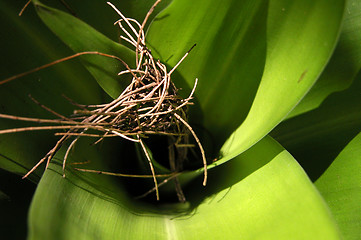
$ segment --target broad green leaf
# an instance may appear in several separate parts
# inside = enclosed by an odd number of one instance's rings
[[[301,99],[314,83],[322,71],[330,56],[336,43],[343,14],[345,2],[337,0],[331,2],[327,0],[317,1],[283,1],[270,1],[267,30],[267,55],[264,73],[259,87],[251,108],[247,117],[240,127],[234,132],[222,147],[221,152],[224,157],[222,161],[230,159],[254,144],[277,125],[292,109]]]
[[[197,127],[198,133],[203,134],[202,138],[213,141],[207,147],[209,155],[216,155],[222,144],[233,131],[244,119],[251,105],[263,72],[266,50],[266,25],[268,6],[268,1],[254,1],[248,0],[244,1],[232,0],[222,1],[218,0],[208,1],[174,0],[152,23],[147,35],[147,41],[152,49],[152,53],[170,66],[174,66],[189,49],[193,44],[197,44],[177,70],[179,74],[174,74],[173,79],[177,86],[189,91],[182,91],[186,95],[193,86],[195,79],[199,79],[195,94],[195,106],[190,106],[190,121]],[[208,137],[207,130],[212,136]]]
[[[119,37],[121,31],[112,24],[120,17],[111,7],[107,5],[106,1],[88,1],[85,3],[82,1],[66,1],[66,7],[64,4],[65,1],[53,0],[43,0],[41,2],[49,6],[66,12],[78,18],[116,42],[122,41]],[[109,1],[117,7],[122,12],[126,14],[126,16],[137,20],[141,23],[149,10],[155,1],[143,0],[127,0],[125,1]],[[157,6],[149,19],[145,29],[150,24],[151,20],[171,2],[171,0],[162,0]]]
[[[101,91],[97,83],[78,61],[74,60],[67,63],[63,63],[5,84],[0,86],[0,112],[3,113],[29,117],[54,117],[32,101],[28,96],[30,94],[41,103],[62,114],[71,114],[73,107],[69,102],[62,97],[62,93],[80,103],[92,103],[100,101]],[[1,1],[0,6],[0,25],[2,30],[12,34],[5,34],[0,38],[2,63],[0,67],[0,80],[4,79],[72,54],[41,22],[35,12],[30,9],[21,17],[17,15],[23,4],[15,1],[7,2]],[[35,133],[24,133],[0,135],[0,168],[23,175],[47,152],[55,140],[52,134],[39,132]],[[29,126],[29,124],[8,120],[0,119],[0,129]],[[30,176],[31,180],[38,181],[41,170],[35,175]]]
[[[359,44],[361,40],[361,34],[359,30],[361,27],[361,22],[359,21],[361,14],[361,2],[357,0],[348,0],[346,6],[342,29],[338,43],[334,53],[324,71],[316,83],[305,97],[287,117],[288,118],[298,115],[316,108],[325,100],[327,96],[334,92],[344,90],[349,87],[357,74],[361,66],[361,45]]]
[[[359,72],[350,88],[341,92],[331,94],[321,105],[320,107],[316,109],[283,122],[270,134],[285,147],[300,163],[305,169],[312,180],[316,180],[326,169],[332,162],[340,152],[349,142],[356,135],[361,131],[361,103],[360,99],[361,85],[361,72]]]
[[[91,51],[95,51],[116,56],[121,58],[130,66],[134,65],[134,52],[127,48],[111,40],[85,23],[71,15],[55,9],[45,6],[38,1],[34,1],[36,10],[42,20],[61,40],[75,52]],[[121,92],[129,82],[123,77],[118,77],[117,73],[126,68],[119,61],[102,56],[83,56],[84,64],[100,85],[110,96],[114,98],[118,97]],[[104,7],[107,7],[104,3]]]
[[[267,2],[240,1],[173,1],[168,8],[159,15],[152,24],[148,33],[148,41],[156,54],[170,65],[174,65],[193,43],[199,44],[179,68],[179,73],[191,87],[195,78],[199,77],[199,87],[196,91],[197,102],[203,110],[195,115],[216,139],[216,146],[223,143],[222,138],[226,137],[244,120],[242,124],[221,149],[224,160],[230,159],[251,146],[266,134],[288,114],[312,86],[328,61],[337,40],[345,2],[336,0],[331,4],[327,1],[271,1],[268,7]],[[263,68],[266,21],[267,19],[267,50],[266,63],[261,82],[259,76]]]
[[[57,161],[52,162],[40,182],[32,203],[29,217],[30,229],[29,239],[151,239],[237,239],[242,238],[249,239],[339,239],[338,230],[323,200],[296,161],[280,145],[270,138],[265,138],[244,154],[210,172],[210,182],[205,188],[201,186],[201,181],[192,183],[185,191],[189,201],[185,204],[159,204],[155,206],[133,200],[114,179],[95,174],[81,174],[73,170],[66,171],[66,178],[62,177],[61,168]],[[77,147],[72,160],[80,160],[84,159],[95,160],[105,155],[85,145]],[[64,149],[56,156],[62,160]]]
[[[345,148],[320,178],[315,183],[317,187],[326,201],[337,222],[341,232],[345,240],[352,239],[358,239],[361,235],[361,208],[360,204],[361,198],[360,184],[361,176],[361,134],[358,134]]]

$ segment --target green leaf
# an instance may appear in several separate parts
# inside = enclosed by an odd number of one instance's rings
[[[360,184],[361,174],[361,134],[358,134],[345,148],[320,178],[315,183],[317,187],[325,199],[337,222],[344,239],[358,239],[361,235],[361,208],[360,204],[361,198]]]
[[[114,179],[95,174],[84,174],[71,170],[66,172],[66,178],[62,177],[61,166],[56,162],[52,162],[40,182],[32,203],[29,217],[30,229],[29,239],[147,239],[191,239],[196,236],[200,239],[238,239],[240,235],[245,239],[339,239],[337,228],[323,200],[296,161],[271,138],[265,138],[244,154],[210,172],[210,182],[205,188],[201,186],[201,181],[192,183],[185,191],[189,201],[185,204],[158,204],[154,206],[132,199]],[[95,160],[105,155],[84,144],[83,146],[77,146],[77,150],[72,156],[73,160],[89,159]],[[56,157],[62,159],[64,148]]]
[[[344,10],[345,2],[336,0],[331,2],[326,0],[318,1],[283,1],[270,1],[267,30],[267,55],[265,68],[261,82],[251,108],[247,117],[240,127],[235,131],[222,147],[221,152],[224,156],[221,161],[225,161],[234,157],[254,144],[277,125],[292,109],[301,99],[314,83],[322,71],[331,54],[336,42]]]
[[[305,94],[316,80],[329,58],[336,43],[343,14],[344,1],[334,1],[332,5],[327,1],[272,1],[268,7],[267,1],[256,2],[252,1],[175,1],[153,21],[147,36],[148,41],[156,54],[170,65],[174,65],[194,42],[198,45],[179,68],[180,76],[191,86],[195,78],[199,77],[199,86],[196,92],[197,104],[201,106],[201,111],[194,107],[192,120],[197,119],[214,135],[216,149],[230,133],[243,123],[221,149],[225,161],[231,159],[254,144],[280,122]],[[263,68],[265,53],[266,53],[266,63],[261,82],[260,78]],[[267,24],[267,54],[265,51],[265,34]],[[179,83],[182,79],[174,79]]]
[[[298,115],[316,108],[325,100],[327,96],[334,92],[344,90],[349,87],[356,76],[361,66],[361,45],[359,44],[361,40],[361,34],[359,30],[361,27],[360,17],[361,7],[361,2],[357,0],[350,0],[347,1],[341,34],[335,51],[326,68],[316,83],[305,97],[287,117],[288,118]]]
[[[128,17],[139,20],[137,21],[141,23],[142,23],[145,17],[149,10],[156,1],[142,0],[136,0],[134,1],[111,1],[120,11],[126,14],[125,16]],[[146,25],[145,29],[147,29],[149,25],[155,17],[160,12],[164,10],[172,1],[173,0],[162,0],[156,7],[153,12],[150,16]]]
[[[134,52],[126,47],[116,43],[94,29],[85,23],[69,14],[63,12],[46,6],[42,4],[38,1],[34,1],[36,10],[42,20],[60,39],[76,53],[86,51],[95,51],[120,57],[122,59],[131,66],[134,64]],[[124,88],[129,83],[125,79],[117,76],[117,73],[125,69],[123,65],[115,60],[102,56],[83,56],[84,64],[100,85],[112,98],[117,98]],[[104,3],[104,8],[108,6]]]
[[[72,113],[73,106],[62,97],[62,93],[80,103],[91,103],[100,102],[101,92],[97,83],[78,61],[72,60],[32,74],[0,86],[0,113],[32,117],[54,117],[32,101],[28,96],[29,94],[41,103],[62,114],[68,115]],[[21,73],[71,54],[73,53],[61,43],[41,22],[35,12],[30,9],[20,18],[18,13],[24,3],[1,1],[0,6],[1,19],[0,26],[4,32],[11,32],[11,34],[4,34],[0,39],[2,49],[1,53],[0,78],[2,80],[11,76]],[[39,161],[54,143],[55,139],[51,134],[43,132],[8,134],[0,136],[0,168],[23,175]],[[4,129],[16,127],[29,126],[28,124],[8,120],[0,119],[0,128]],[[34,181],[38,181],[41,173],[40,168],[37,173],[29,177]]]
[[[198,44],[179,67],[177,73],[173,75],[173,80],[177,86],[187,90],[182,93],[187,94],[192,87],[196,78],[200,79],[195,94],[195,106],[190,107],[190,121],[196,126],[200,126],[197,132],[211,132],[213,141],[207,148],[208,152],[215,151],[210,155],[216,155],[222,144],[244,119],[251,105],[263,72],[266,50],[266,25],[268,5],[268,1],[254,1],[248,0],[244,1],[232,0],[222,1],[218,0],[208,1],[174,0],[152,23],[146,37],[148,44],[152,49],[152,53],[170,66],[174,66],[190,48],[194,44]],[[203,138],[210,139],[206,134]]]
[[[340,152],[349,142],[356,135],[361,131],[361,103],[360,99],[361,85],[361,72],[359,72],[350,88],[344,91],[332,94],[323,102],[319,108],[287,120],[282,123],[270,134],[279,142],[296,158],[305,169],[312,180],[316,180],[326,169],[332,162]]]

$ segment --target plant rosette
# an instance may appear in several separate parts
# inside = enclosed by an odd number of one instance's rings
[[[328,102],[331,95],[343,102],[332,109],[335,114],[344,111],[354,121],[357,106],[352,94],[341,93],[356,90],[360,63],[353,29],[358,29],[351,19],[356,17],[356,2],[334,1],[332,5],[327,1],[217,1],[172,0],[163,2],[156,8],[150,24],[146,25],[146,43],[154,57],[172,69],[193,44],[197,45],[172,75],[172,80],[186,99],[197,77],[198,84],[193,96],[193,105],[189,106],[189,122],[203,144],[208,163],[208,181],[206,187],[202,185],[204,169],[200,157],[195,166],[178,177],[188,202],[184,203],[161,201],[156,203],[134,198],[134,185],[142,191],[153,187],[151,180],[141,188],[138,179],[119,180],[114,177],[77,171],[70,165],[64,179],[61,163],[67,147],[61,147],[43,174],[40,168],[28,177],[38,184],[30,207],[28,222],[28,239],[196,239],[321,239],[337,239],[357,235],[361,215],[339,210],[336,201],[341,195],[329,193],[327,177],[332,182],[339,169],[337,162],[355,155],[346,153],[357,149],[358,138],[347,144],[360,130],[360,124],[356,123],[343,129],[345,133],[334,142],[334,154],[326,167],[315,164],[310,169],[318,169],[321,176],[314,185],[315,175],[303,165],[304,156],[300,153],[300,160],[294,153],[305,151],[301,143],[309,142],[317,132],[303,131],[302,122],[310,123],[309,129],[325,129],[332,135],[332,126],[342,125],[346,119],[338,118],[327,126],[316,125],[328,116],[316,112],[329,113],[330,109],[319,104]],[[14,16],[14,5],[1,2],[4,18],[15,30],[14,37],[9,36],[2,41],[13,47],[6,51],[3,58],[14,59],[15,45],[25,53],[20,65],[9,60],[2,67],[4,78],[60,58],[75,52],[94,51],[119,57],[129,64],[134,62],[135,54],[123,40],[119,45],[119,32],[111,24],[120,18],[103,2],[81,4],[73,3],[67,7],[55,4],[50,7],[34,0],[33,4],[36,13],[51,32],[43,26],[29,7],[20,18]],[[63,98],[62,93],[79,103],[94,104],[110,100],[120,95],[127,82],[116,74],[125,68],[117,61],[99,56],[81,56],[80,60],[72,60],[2,85],[0,90],[2,113],[33,117],[46,117],[50,115],[27,97],[29,93],[40,102],[65,115],[71,114],[73,107]],[[0,135],[0,167],[11,172],[23,175],[33,167],[56,139],[52,134],[40,132]],[[68,158],[69,163],[90,162],[93,169],[113,169],[112,164],[130,171],[143,160],[134,144],[115,139],[105,141],[101,147],[89,146],[88,140],[80,141]],[[125,1],[115,5],[127,16],[142,21],[152,4],[141,1]],[[355,187],[354,180],[360,173],[356,173],[333,191],[343,191],[346,197],[360,197],[357,193],[345,190],[347,186]],[[353,61],[353,74],[339,74],[343,69],[329,67],[344,60]],[[168,171],[156,162],[163,150],[158,151],[149,141],[156,172]],[[1,120],[2,129],[27,126],[27,123]],[[320,155],[313,153],[315,158],[326,159],[327,153],[322,150]],[[326,141],[324,132],[319,132],[319,142]],[[353,59],[343,52],[344,46],[353,54]],[[345,219],[355,224],[346,228]],[[349,161],[347,167],[356,166],[355,161]],[[296,136],[296,143],[288,136]],[[28,24],[30,19],[37,24]],[[28,61],[30,56],[37,60]]]

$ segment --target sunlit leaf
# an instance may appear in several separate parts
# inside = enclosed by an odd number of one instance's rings
[[[197,127],[199,132],[204,134],[203,139],[211,140],[207,149],[215,155],[225,140],[244,119],[252,103],[261,78],[264,66],[266,50],[266,25],[268,6],[268,1],[239,1],[235,0],[219,1],[206,1],[174,0],[152,23],[147,35],[147,40],[154,54],[170,66],[174,66],[189,49],[193,44],[197,44],[178,69],[178,74],[174,74],[174,82],[183,89],[183,94],[187,94],[193,86],[196,77],[199,81],[195,94],[195,106],[190,107],[190,121]],[[211,133],[210,137],[207,131]]]
[[[326,98],[330,94],[337,91],[341,91],[349,87],[357,74],[361,66],[361,47],[360,43],[361,39],[361,34],[359,30],[361,27],[360,17],[361,7],[361,2],[357,0],[351,0],[347,2],[340,38],[334,53],[328,64],[319,79],[299,105],[293,110],[287,118],[290,118],[318,107]]]
[[[30,211],[30,239],[119,239],[190,239],[196,236],[200,239],[221,238],[232,239],[242,236],[246,239],[307,239],[314,238],[339,239],[336,226],[324,202],[306,175],[291,155],[270,138],[266,138],[236,159],[210,172],[210,183],[205,188],[196,182],[184,191],[189,201],[185,204],[163,204],[154,206],[134,200],[113,180],[97,174],[85,175],[75,171],[66,171],[66,178],[62,177],[61,167],[57,162],[53,162],[42,178],[36,192]],[[73,155],[73,160],[87,158],[94,160],[104,155],[87,148],[78,147],[78,154]],[[64,151],[56,156],[61,159]]]
[[[267,56],[264,74],[252,106],[247,117],[240,127],[236,130],[223,146],[221,150],[224,157],[222,161],[230,159],[251,146],[276,126],[292,109],[302,98],[317,79],[328,60],[336,43],[343,14],[345,2],[336,0],[331,3],[325,0],[319,1],[285,1],[271,1],[270,6],[267,27]]]
[[[358,134],[345,148],[320,178],[315,183],[317,187],[326,201],[337,222],[344,239],[358,239],[361,234],[361,208],[360,204],[361,198],[360,184],[361,174],[361,134]]]
[[[350,88],[344,91],[332,94],[323,102],[319,108],[287,120],[281,123],[271,134],[298,160],[312,179],[315,180],[320,176],[352,138],[361,131],[361,103],[360,99],[361,83],[361,71],[355,79]]]

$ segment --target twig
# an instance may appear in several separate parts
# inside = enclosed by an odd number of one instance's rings
[[[23,13],[28,6],[31,2],[33,0],[29,0],[23,7],[21,10],[18,15],[21,16],[22,16]]]
[[[174,173],[168,174],[162,174],[150,175],[134,174],[130,174],[116,173],[104,171],[88,169],[74,168],[74,169],[79,171],[93,173],[107,175],[119,177],[139,178],[154,178],[154,176],[157,177],[167,177],[175,175]]]
[[[150,166],[151,172],[152,172],[153,180],[155,185],[156,195],[156,199],[159,200],[159,194],[157,178],[156,179],[154,168],[148,152],[143,142],[139,136],[140,135],[137,135],[139,142],[140,143],[143,150]]]
[[[119,61],[125,66],[129,69],[129,66],[121,59],[120,58],[113,55],[103,53],[95,51],[86,51],[84,52],[80,52],[64,58],[56,60],[52,62],[33,69],[16,75],[0,81],[0,85],[22,77],[41,70],[49,67],[62,62],[67,61],[74,58],[84,55],[97,55],[104,56],[106,57],[115,59]],[[31,2],[31,1],[32,0],[28,1]]]
[[[174,116],[184,124],[192,134],[198,145],[201,152],[203,162],[204,174],[203,186],[206,186],[207,180],[207,164],[204,150],[197,135],[196,134],[193,130],[191,126],[182,118],[176,113],[174,113]]]
[[[119,57],[95,51],[81,52],[52,62],[28,71],[0,81],[0,85],[59,63],[84,55],[98,55],[118,60],[125,66],[126,70],[121,71],[118,75],[131,74],[133,79],[117,98],[108,103],[86,105],[77,103],[68,97],[64,96],[69,102],[79,109],[74,110],[74,115],[70,117],[63,116],[29,96],[36,104],[61,119],[45,119],[26,117],[21,117],[4,114],[0,114],[0,118],[45,124],[58,124],[53,126],[35,126],[0,130],[0,134],[44,130],[66,130],[62,132],[55,132],[61,137],[54,146],[23,178],[25,178],[30,174],[41,164],[46,161],[46,169],[57,150],[65,143],[71,140],[63,158],[62,168],[64,178],[67,160],[71,151],[81,137],[97,137],[96,144],[106,137],[119,137],[140,145],[148,162],[152,175],[144,175],[121,174],[85,169],[76,169],[85,172],[94,172],[108,175],[130,177],[152,177],[154,182],[154,188],[146,193],[155,191],[157,200],[159,200],[159,187],[174,178],[177,195],[181,203],[186,200],[177,177],[183,169],[183,163],[187,157],[189,150],[195,146],[199,147],[202,158],[204,173],[203,186],[207,181],[207,164],[204,150],[198,137],[187,121],[187,106],[190,105],[198,82],[197,78],[188,97],[184,99],[179,96],[176,86],[171,79],[171,75],[189,54],[196,44],[195,43],[169,72],[166,65],[155,59],[145,44],[144,28],[149,17],[160,0],[157,0],[148,12],[141,24],[134,19],[125,17],[112,3],[107,3],[120,15],[120,19],[115,22],[125,34],[122,38],[134,46],[136,54],[136,66],[134,70]],[[172,175],[156,174],[150,154],[142,140],[153,135],[163,135],[171,139],[169,149],[169,157]],[[190,144],[188,140],[190,133],[198,145]],[[158,183],[157,177],[169,177],[163,181]],[[121,23],[128,25],[127,30]],[[88,133],[91,129],[94,133]]]

